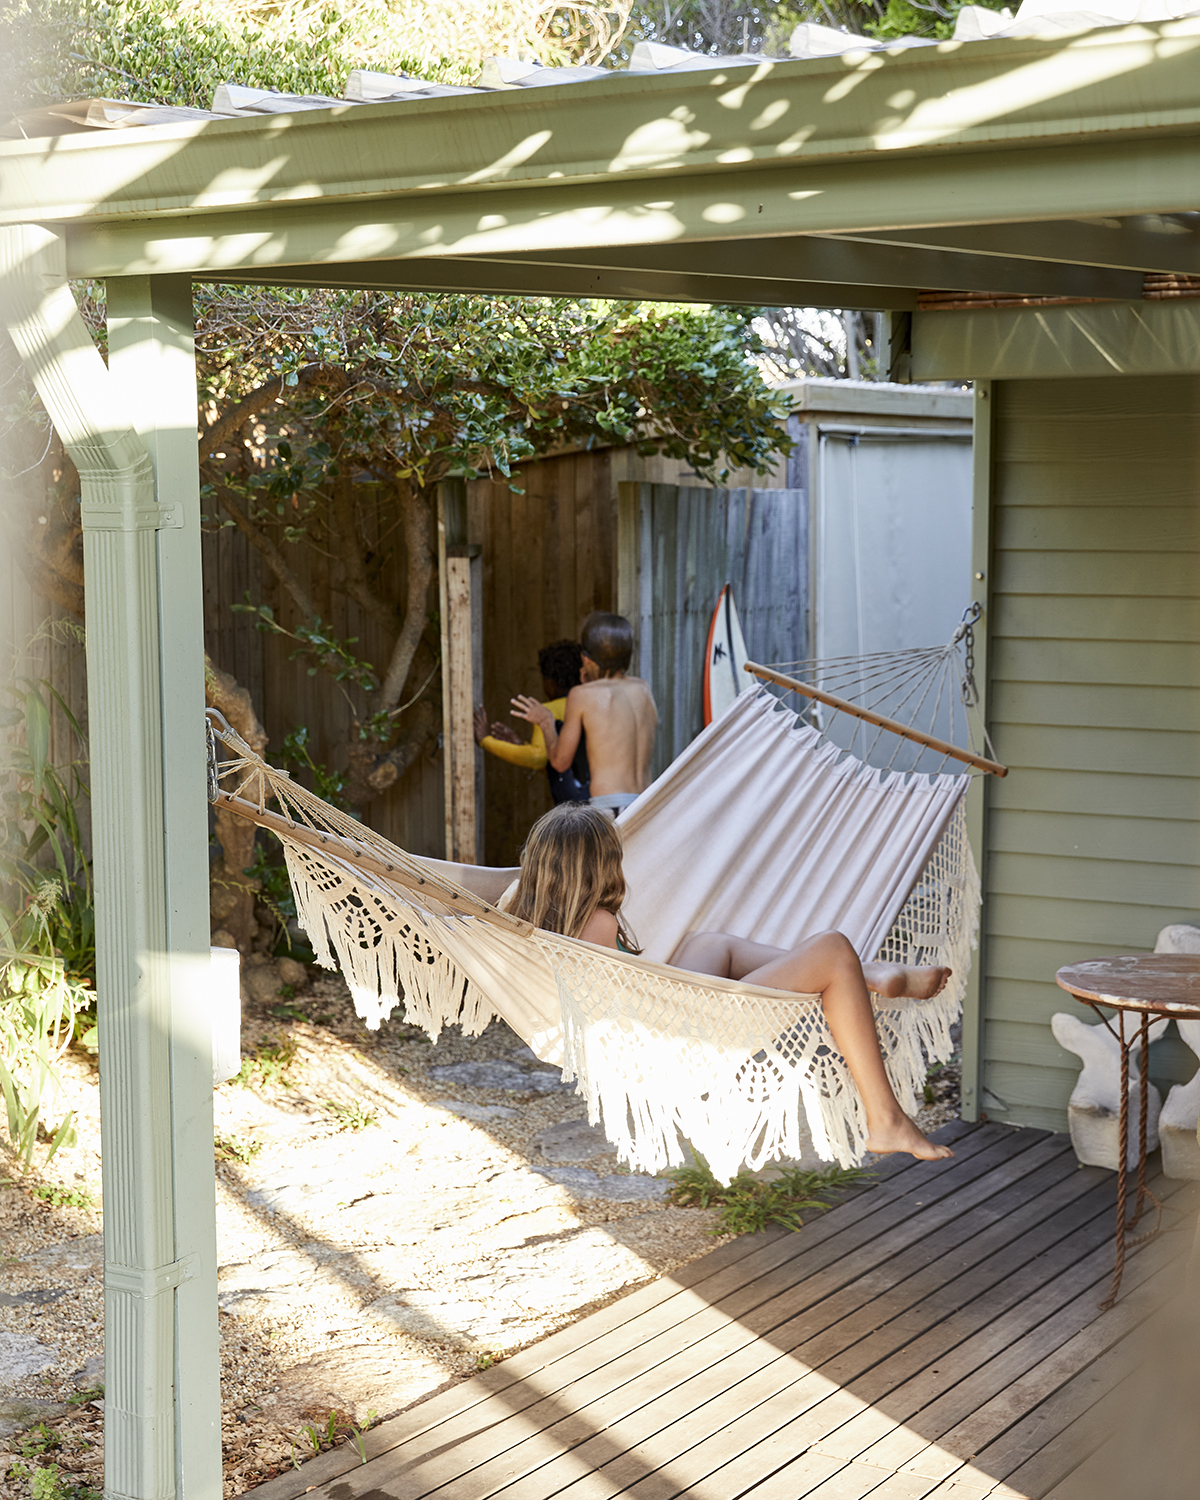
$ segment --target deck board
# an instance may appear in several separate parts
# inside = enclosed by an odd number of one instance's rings
[[[980,1500],[1043,1500],[1103,1443],[1138,1330],[1167,1297],[1187,1235],[1165,1235],[1130,1254],[1121,1301],[1107,1314],[1097,1310],[1112,1266],[1114,1175],[1076,1165],[1066,1137],[992,1124],[973,1127],[955,1123],[955,1158],[934,1164],[890,1159],[878,1181],[794,1234],[775,1232],[733,1242],[387,1423],[366,1436],[368,1463],[336,1452],[255,1492],[263,1500],[289,1500],[311,1488],[318,1500],[679,1500]],[[1159,1178],[1155,1188],[1169,1205],[1182,1186]]]
[[[868,1268],[890,1258],[919,1232],[917,1208],[924,1205],[932,1219],[948,1198],[958,1202],[983,1196],[1013,1169],[1011,1159],[1042,1143],[1006,1131],[960,1165],[961,1176],[978,1178],[954,1195],[950,1173],[930,1174],[909,1190],[903,1219],[898,1205],[885,1202],[869,1213],[859,1199],[857,1221],[838,1230],[831,1217],[811,1226],[826,1230],[823,1245],[815,1233],[806,1253],[773,1270],[756,1285],[741,1289],[703,1320],[713,1333],[701,1343],[677,1352],[681,1330],[671,1330],[651,1348],[640,1348],[646,1373],[608,1399],[582,1405],[583,1391],[574,1392],[573,1415],[552,1431],[522,1442],[521,1450],[490,1459],[473,1475],[482,1498],[520,1479],[522,1500],[558,1493],[567,1474],[579,1475],[612,1459],[618,1444],[641,1471],[648,1449],[677,1445],[682,1434],[663,1431],[682,1422],[707,1434],[714,1422],[705,1406],[736,1384],[739,1402],[750,1406],[790,1385],[796,1376],[782,1369],[771,1326],[789,1314],[806,1331],[817,1331],[829,1318],[824,1308],[833,1294]],[[556,1441],[564,1451],[563,1460],[548,1473],[533,1475]],[[482,1442],[495,1446],[504,1434],[491,1431]],[[416,1487],[411,1494],[441,1495],[439,1490]],[[430,1467],[421,1465],[422,1482],[430,1478]],[[796,1340],[795,1329],[784,1348]]]

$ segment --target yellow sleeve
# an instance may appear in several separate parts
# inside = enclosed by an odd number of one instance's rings
[[[498,739],[490,735],[484,737],[481,742],[482,746],[486,751],[504,761],[531,770],[543,770],[548,762],[544,739],[541,729],[535,725],[531,743],[513,744]]]

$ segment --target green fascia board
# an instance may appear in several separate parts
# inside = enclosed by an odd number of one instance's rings
[[[406,256],[507,254],[539,249],[822,232],[862,232],[890,227],[1168,212],[1200,202],[1200,94],[1195,85],[1200,18],[1089,31],[1067,39],[952,43],[667,76],[621,73],[585,84],[75,135],[0,144],[0,221],[72,224],[73,275],[141,274]]]
[[[449,256],[481,257],[544,250],[763,237],[867,228],[882,221],[945,220],[949,206],[976,223],[990,218],[1163,212],[1200,201],[1200,148],[1190,139],[1139,139],[1015,151],[898,155],[877,151],[870,158],[841,162],[746,168],[731,177],[720,173],[665,175],[651,183],[615,174],[599,182],[414,194],[384,200],[260,202],[222,209],[85,219],[64,225],[72,277],[126,274],[209,273],[227,268]]]
[[[977,378],[1010,379],[1129,375],[1134,376],[1194,374],[1200,372],[1200,300],[1169,300],[1129,303],[917,313],[912,319],[913,379],[918,381]]]

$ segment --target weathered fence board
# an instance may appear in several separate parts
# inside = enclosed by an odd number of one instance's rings
[[[643,483],[621,485],[622,534],[638,541],[622,550],[622,569],[635,569],[636,577],[621,577],[621,600],[637,601],[638,671],[651,682],[660,716],[653,771],[658,774],[703,728],[703,662],[710,620],[721,586],[730,582],[751,659],[769,662],[801,660],[807,653],[809,598],[808,496],[803,488],[719,490]]]
[[[510,700],[517,692],[542,697],[537,650],[559,638],[577,638],[583,618],[592,610],[615,607],[616,504],[610,451],[557,456],[522,468],[512,485],[481,480],[468,485],[468,539],[483,547],[483,699],[489,718],[509,722],[525,738],[530,731],[520,720],[509,720]],[[494,864],[513,864],[530,825],[552,805],[544,772],[528,772],[489,756],[485,758],[485,861]]]

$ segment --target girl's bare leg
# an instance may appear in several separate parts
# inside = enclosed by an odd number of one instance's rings
[[[820,994],[833,1039],[845,1058],[867,1115],[867,1149],[881,1153],[906,1151],[923,1160],[943,1159],[953,1154],[948,1148],[930,1143],[900,1107],[885,1071],[863,965],[848,940],[838,932],[815,935],[793,950],[781,950],[719,933],[690,934],[672,956],[671,963],[692,970],[808,994]],[[888,986],[879,993],[908,994],[903,976],[912,976],[913,988],[933,995],[946,982],[947,971],[939,969],[904,970],[892,965],[872,965],[871,983]]]

